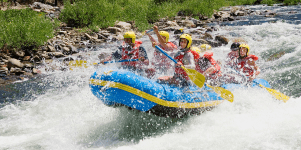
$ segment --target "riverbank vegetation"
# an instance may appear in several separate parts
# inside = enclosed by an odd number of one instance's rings
[[[205,0],[75,0],[72,5],[68,0],[65,4],[65,8],[62,12],[60,17],[62,21],[74,26],[79,27],[88,27],[92,29],[97,29],[96,25],[100,28],[105,28],[109,26],[113,26],[116,20],[123,21],[135,21],[135,25],[137,26],[140,31],[144,30],[150,27],[150,24],[156,21],[160,18],[167,17],[171,18],[175,16],[180,12],[186,16],[191,16],[197,18],[200,14],[210,16],[213,14],[214,10],[218,10],[222,7],[226,6],[245,5],[251,5],[255,3],[259,4],[266,4],[270,5],[282,2],[282,3],[291,5],[296,4],[301,1],[301,0],[280,0],[282,1],[274,0]]]
[[[5,50],[6,49],[20,49],[22,46],[35,47],[43,45],[46,41],[54,36],[54,28],[58,27],[59,23],[60,22],[56,21],[52,22],[49,18],[45,18],[45,13],[32,11],[32,10],[28,8],[26,9],[21,9],[19,10],[15,9],[11,9],[4,11],[0,11],[0,21],[1,19],[0,28],[0,48]]]
[[[94,31],[98,31],[99,28],[104,28],[114,25],[116,21],[134,21],[137,28],[141,31],[151,27],[151,24],[157,21],[161,18],[172,18],[180,13],[182,15],[198,18],[200,14],[211,17],[214,11],[226,6],[243,5],[250,5],[258,2],[262,4],[272,4],[281,2],[287,5],[293,5],[301,2],[301,0],[232,0],[151,0],[64,0],[64,7],[60,15],[59,20],[51,21],[51,19],[47,18],[44,13],[32,11],[31,9],[23,9],[19,10],[11,9],[4,11],[0,11],[0,49],[19,49],[23,46],[32,46],[37,47],[43,45],[46,41],[54,36],[55,30],[61,21],[67,23],[69,27],[84,28],[88,28]]]

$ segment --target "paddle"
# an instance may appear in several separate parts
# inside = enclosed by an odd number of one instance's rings
[[[198,71],[191,69],[185,68],[183,65],[181,66],[188,75],[189,77],[192,81],[194,83],[199,87],[202,88],[205,82],[205,76],[198,72]],[[206,84],[209,88],[213,89],[216,93],[221,95],[221,97],[231,102],[233,102],[234,97],[232,93],[228,90],[225,89],[221,87],[214,87],[207,84]],[[177,61],[171,57],[158,46],[156,45],[155,47],[166,56],[170,59],[176,63],[177,63]]]
[[[253,82],[263,88],[264,88],[272,95],[277,99],[283,101],[285,104],[290,98],[290,97],[282,93],[277,91],[278,90],[271,89],[264,86],[253,80]]]
[[[288,101],[290,97],[280,92],[279,92],[276,90],[269,88],[268,88],[257,82],[253,80],[253,84],[254,83],[258,85],[263,88],[264,88],[272,95],[277,99],[283,101],[283,102],[287,102]],[[240,74],[241,75],[246,76],[240,72],[237,71],[231,68],[230,69]]]
[[[81,60],[74,60],[76,61],[71,61],[69,62],[69,66],[76,67],[80,67],[84,66],[85,68],[89,67],[85,64],[87,64],[87,61]],[[103,63],[105,64],[111,63],[124,62],[139,61],[139,60],[140,59],[130,59],[126,60],[112,61],[107,61]],[[97,65],[102,63],[93,63],[93,65]],[[70,70],[72,70],[71,68]]]
[[[127,60],[112,61],[107,61],[103,63],[105,64],[110,63],[123,62],[128,62],[135,61],[139,61],[139,59],[129,59]],[[96,63],[99,64],[101,63]]]
[[[183,65],[181,66],[188,75],[192,82],[196,84],[198,87],[202,88],[204,84],[205,80],[205,76],[195,70],[186,68]],[[157,45],[155,47],[166,56],[170,59],[176,63],[178,62],[170,56],[165,52]]]
[[[153,29],[148,30],[150,31],[145,31],[140,34],[144,35],[153,31]]]

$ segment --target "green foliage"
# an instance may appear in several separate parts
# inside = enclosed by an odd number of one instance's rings
[[[197,18],[199,14],[210,16],[213,14],[214,10],[218,10],[222,7],[226,6],[243,5],[249,5],[253,4],[257,0],[76,0],[73,5],[67,2],[63,11],[60,16],[61,20],[67,23],[76,27],[88,27],[93,30],[97,29],[96,26],[101,28],[105,28],[109,26],[113,26],[117,20],[122,21],[135,21],[136,26],[140,30],[144,30],[150,27],[150,24],[156,22],[159,18],[168,17],[170,18],[176,16],[179,11],[185,12],[183,14]],[[261,4],[266,4],[271,5],[279,2],[276,0],[262,0]],[[284,3],[289,4],[295,4],[301,1],[301,0],[284,0]]]
[[[283,3],[289,5],[297,5],[295,4],[301,3],[301,0],[284,0]]]
[[[38,13],[29,9],[23,9],[19,10],[13,9],[4,11],[0,11],[0,49],[5,45],[12,48],[19,48],[22,46],[39,46],[44,44],[48,39],[53,37],[53,33],[54,25],[58,26],[58,22],[53,23],[48,19],[46,19],[44,13]]]

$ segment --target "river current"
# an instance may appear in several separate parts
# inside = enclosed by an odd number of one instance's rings
[[[56,70],[48,73],[41,68],[43,75],[26,81],[5,86],[0,91],[0,150],[47,150],[54,149],[58,150],[97,149],[118,149],[122,150],[161,149],[176,150],[191,149],[226,149],[239,150],[243,149],[276,150],[288,149],[295,150],[301,149],[301,56],[301,12],[300,6],[275,7],[259,5],[261,6],[247,6],[256,10],[272,10],[281,14],[271,18],[250,16],[230,23],[214,24],[219,30],[212,34],[226,35],[230,40],[243,39],[250,45],[250,53],[259,56],[257,63],[261,69],[259,77],[268,81],[273,88],[290,96],[290,100],[286,103],[275,99],[264,89],[238,89],[233,92],[235,98],[233,103],[225,102],[214,109],[197,116],[191,116],[181,119],[164,118],[136,111],[131,111],[125,108],[117,108],[107,107],[91,93],[88,80],[90,75],[98,68],[92,65],[87,68],[76,68],[72,71],[64,71]],[[116,43],[108,45],[101,46],[83,55],[89,58],[88,62],[96,62],[98,54],[102,52],[111,52],[121,43]],[[223,61],[230,48],[230,44],[213,49],[215,59]],[[151,56],[153,50],[147,36],[140,39]],[[281,52],[286,53],[278,59],[269,60],[269,56]],[[61,61],[54,61],[51,65],[55,65]],[[116,67],[115,64],[109,64],[110,67]],[[296,13],[286,13],[294,10]]]

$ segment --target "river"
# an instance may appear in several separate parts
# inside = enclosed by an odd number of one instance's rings
[[[273,10],[280,14],[273,18],[249,16],[230,23],[212,24],[220,29],[212,34],[227,35],[228,39],[242,38],[250,45],[250,53],[260,56],[257,62],[262,71],[259,77],[268,80],[272,87],[290,96],[290,100],[286,103],[276,100],[265,89],[238,89],[232,92],[235,96],[234,103],[224,102],[216,108],[197,116],[191,116],[181,119],[164,118],[123,108],[117,108],[107,107],[91,93],[88,80],[97,67],[93,66],[86,68],[77,68],[72,71],[59,71],[47,72],[42,70],[43,75],[26,81],[5,86],[0,91],[0,150],[44,150],[57,149],[55,150],[99,149],[142,150],[140,149],[189,150],[206,149],[210,150],[223,149],[241,150],[246,149],[266,150],[271,149],[276,150],[289,149],[294,150],[301,149],[301,68],[301,13],[300,5],[296,6],[275,7],[258,5],[260,6],[247,6],[255,10]],[[91,63],[97,61],[97,55],[101,52],[111,52],[119,43],[101,46],[87,54]],[[229,50],[230,44],[213,49],[215,58],[222,61]],[[270,55],[285,51],[284,55],[278,59],[268,61]],[[141,39],[144,43],[144,48],[153,50],[146,36]],[[286,13],[291,11],[296,11],[296,13]],[[114,68],[114,63],[109,65]]]

